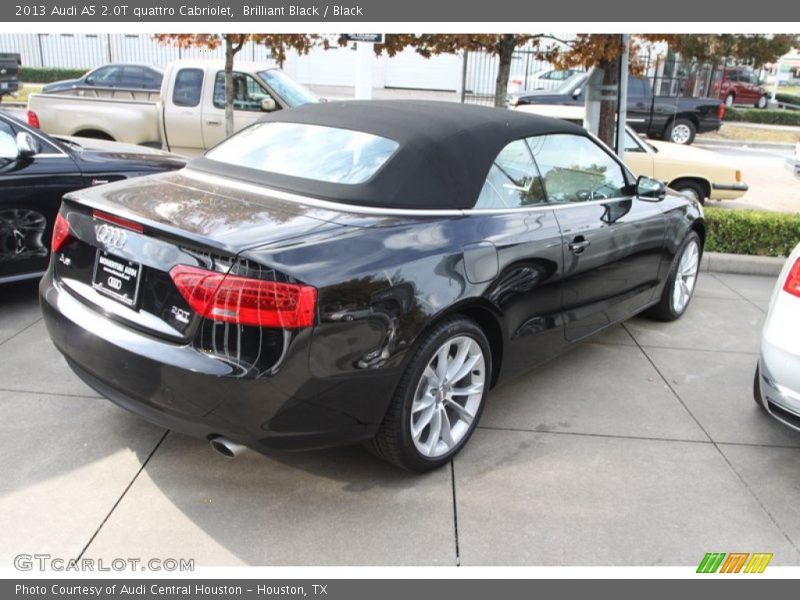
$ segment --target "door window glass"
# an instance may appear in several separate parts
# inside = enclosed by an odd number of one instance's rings
[[[480,209],[517,208],[543,203],[547,201],[544,192],[538,170],[533,160],[527,144],[524,140],[517,140],[506,146],[498,155],[491,168],[475,206]]]
[[[262,101],[270,96],[266,90],[251,76],[243,73],[233,73],[234,93],[234,110],[262,111]],[[225,109],[225,73],[221,71],[216,74],[213,102],[215,107],[221,109]]]
[[[203,70],[196,68],[184,68],[179,71],[176,76],[173,94],[173,102],[176,106],[187,107],[196,107],[200,103],[203,78]]]
[[[631,152],[637,152],[641,153],[645,152],[640,142],[636,138],[636,136],[626,129],[625,134],[625,144],[624,149],[626,153]]]
[[[18,155],[15,134],[13,130],[9,124],[3,121],[0,121],[0,159],[16,159]]]
[[[553,134],[529,138],[528,143],[542,177],[548,201],[557,203],[570,202],[580,202],[624,196],[627,184],[622,168],[612,156],[589,138],[583,136],[570,134]]]

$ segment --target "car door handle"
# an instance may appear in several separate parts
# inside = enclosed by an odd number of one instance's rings
[[[206,124],[212,126],[217,126],[221,125],[222,122],[220,120],[214,119],[208,119],[207,121],[206,119]]]
[[[583,253],[586,248],[590,245],[590,241],[585,239],[584,236],[577,236],[567,245],[570,251],[575,254],[579,254]]]

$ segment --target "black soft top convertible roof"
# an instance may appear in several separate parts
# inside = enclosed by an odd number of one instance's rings
[[[192,168],[311,197],[362,206],[411,209],[459,209],[473,207],[494,159],[507,144],[523,137],[555,133],[587,134],[582,128],[564,121],[504,109],[431,101],[343,101],[307,105],[271,113],[260,122],[304,123],[360,131],[394,140],[399,144],[398,149],[372,178],[361,184],[330,183],[236,166],[201,157],[189,163]]]

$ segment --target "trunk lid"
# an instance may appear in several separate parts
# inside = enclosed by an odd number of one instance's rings
[[[201,328],[202,320],[191,308],[174,283],[170,272],[177,264],[271,281],[289,281],[291,276],[239,257],[242,251],[255,246],[280,245],[300,238],[336,233],[348,225],[336,223],[337,212],[319,210],[295,202],[276,200],[255,192],[196,181],[177,171],[122,181],[74,192],[65,196],[61,212],[69,227],[69,237],[55,254],[54,278],[72,293],[97,310],[126,325],[150,334],[185,343],[192,340]]]

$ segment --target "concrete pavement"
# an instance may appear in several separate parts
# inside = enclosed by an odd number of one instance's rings
[[[696,565],[706,552],[774,552],[773,565],[800,565],[800,478],[800,435],[767,417],[752,401],[751,388],[759,337],[773,278],[702,273],[692,305],[682,320],[667,325],[638,318],[606,332],[552,362],[493,391],[476,435],[452,465],[422,477],[400,472],[357,448],[265,456],[248,451],[232,462],[212,452],[207,444],[148,424],[105,401],[75,378],[48,340],[36,306],[35,284],[18,284],[0,289],[0,494],[1,566],[9,566],[17,553],[47,553],[63,557],[195,558],[198,566],[310,564],[419,565]]]

